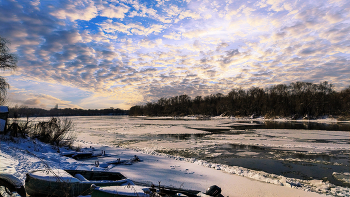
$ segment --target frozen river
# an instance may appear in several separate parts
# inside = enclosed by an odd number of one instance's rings
[[[105,156],[84,159],[79,161],[59,154],[56,147],[41,143],[37,140],[28,138],[11,139],[5,136],[0,140],[1,146],[0,155],[1,161],[0,170],[11,173],[24,182],[26,173],[32,170],[45,168],[74,169],[120,171],[132,180],[156,183],[160,181],[165,185],[195,189],[203,191],[210,185],[218,185],[223,189],[225,196],[324,196],[328,195],[337,196],[350,196],[349,149],[349,122],[338,122],[333,119],[327,119],[307,121],[295,121],[277,120],[268,122],[262,119],[240,119],[215,117],[210,120],[198,120],[192,117],[186,119],[109,116],[68,117],[74,122],[77,138],[73,145],[83,148],[82,151],[106,152]],[[135,155],[139,156],[144,161],[133,165],[110,165],[106,162],[114,161],[119,158],[125,160],[129,159]],[[39,121],[48,121],[50,117],[45,118],[30,118],[29,122],[34,124]],[[60,148],[61,152],[69,151],[64,148]],[[26,119],[19,119],[16,121],[26,121]],[[101,165],[96,167],[97,160]]]
[[[185,119],[155,118],[116,116],[95,116],[93,117],[71,117],[74,122],[78,137],[78,141],[84,141],[93,139],[92,143],[104,144],[147,151],[151,151],[189,158],[194,158],[216,163],[232,166],[238,166],[292,178],[307,180],[317,179],[331,182],[336,185],[348,187],[350,184],[337,180],[332,173],[349,173],[350,138],[349,131],[350,127],[349,123],[326,123],[304,122],[284,122],[246,121],[228,118],[207,120]]]

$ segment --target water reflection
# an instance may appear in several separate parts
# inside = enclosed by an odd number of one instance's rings
[[[157,139],[168,140],[196,140],[203,137],[207,135],[210,135],[208,134],[157,134],[156,137]]]
[[[327,123],[307,122],[279,122],[271,121],[267,121],[263,123],[262,124],[260,128],[267,129],[297,129],[314,130],[318,130],[337,131],[350,131],[350,124],[348,123],[330,123],[332,124]]]
[[[231,144],[229,145],[231,149],[236,150],[265,150],[269,148],[263,147],[252,145],[236,144]]]
[[[288,155],[288,157],[283,157],[286,158],[291,158],[289,157],[293,158],[304,159],[313,160],[317,160],[330,161],[328,162],[332,161],[336,161],[335,160],[332,156],[325,154],[308,154],[298,153],[295,153]]]
[[[240,121],[238,122],[233,122],[236,123],[241,123],[238,125],[234,125],[228,126],[235,130],[244,130],[265,129],[286,129],[307,130],[317,130],[338,131],[350,131],[350,124],[348,123],[328,123],[306,122],[289,122],[267,121]],[[223,132],[227,131],[227,129],[215,129],[217,130],[209,129],[201,129],[203,130],[216,133]],[[243,123],[247,123],[246,125]]]

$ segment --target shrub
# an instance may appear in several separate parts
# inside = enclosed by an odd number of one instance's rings
[[[29,133],[32,126],[28,123],[30,122],[28,121],[24,123],[20,123],[14,122],[9,125],[7,125],[7,128],[5,134],[10,133],[8,134],[12,137],[20,137],[24,138]]]
[[[71,146],[76,138],[73,134],[74,134],[72,130],[73,128],[73,122],[69,119],[66,118],[61,120],[62,119],[56,118],[52,118],[47,122],[40,122],[35,125],[34,129],[30,135],[38,139],[43,142],[58,146]]]
[[[349,121],[350,119],[350,115],[348,116],[341,116],[336,119],[339,121]]]

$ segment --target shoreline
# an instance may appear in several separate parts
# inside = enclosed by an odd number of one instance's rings
[[[212,116],[198,115],[176,116],[141,116],[119,115],[96,115],[82,116],[76,115],[78,116],[32,116],[34,117],[29,116],[28,118],[31,119],[47,119],[53,117],[63,117],[67,118],[76,117],[104,117],[102,116],[111,117],[127,117],[140,119],[151,120],[208,120],[229,119],[239,121],[267,121],[290,122],[318,122],[316,123],[339,122],[350,123],[350,119],[348,120],[339,120],[339,116],[338,118],[331,116],[333,115],[328,115],[323,117],[308,119],[293,119],[289,117],[285,117],[267,118],[261,116],[252,118],[247,116],[246,117],[238,116],[237,117],[233,116]],[[28,117],[19,117],[18,120],[26,120],[27,118]],[[14,120],[16,118],[7,118],[10,120]]]

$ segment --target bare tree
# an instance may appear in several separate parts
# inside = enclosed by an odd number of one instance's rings
[[[8,47],[9,41],[4,38],[3,39],[0,35],[0,69],[5,70],[9,70],[7,69],[14,70],[17,66],[17,57],[13,54],[11,54],[9,49]],[[6,94],[9,87],[9,85],[4,78],[0,76],[0,104],[3,104],[5,100]]]

